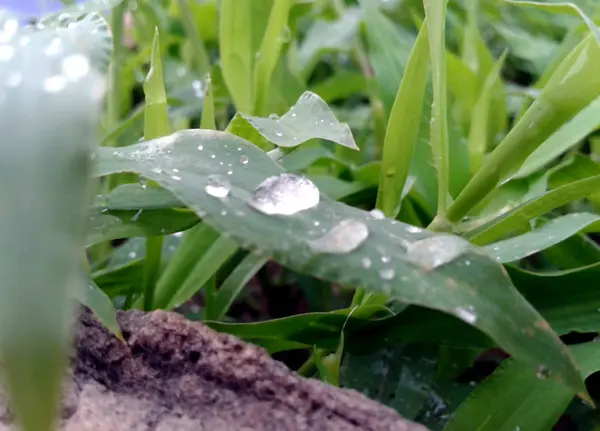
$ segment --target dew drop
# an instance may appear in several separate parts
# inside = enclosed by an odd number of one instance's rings
[[[546,366],[544,365],[540,365],[537,369],[536,374],[539,379],[547,379],[550,377],[551,373],[550,369]]]
[[[233,171],[232,170],[228,170],[227,173],[227,175],[232,175],[233,173]]]
[[[179,169],[175,168],[174,169],[173,167],[172,172],[177,173],[179,172]]]
[[[464,307],[458,307],[454,310],[457,317],[466,322],[466,323],[473,324],[477,321],[477,315],[473,306],[468,306]]]
[[[368,269],[371,268],[372,264],[371,260],[367,257],[364,257],[361,261],[361,265],[364,269]]]
[[[319,203],[320,195],[318,188],[307,178],[299,175],[288,173],[281,173],[267,178],[257,187],[252,196],[248,201],[248,205],[260,212],[270,215],[292,215],[304,210],[315,207]]]
[[[196,98],[203,98],[204,94],[204,87],[203,83],[199,80],[194,80],[192,83],[192,87]]]
[[[411,262],[426,270],[431,270],[451,262],[456,259],[466,251],[468,243],[464,240],[458,237],[450,235],[440,235],[423,239],[406,245],[407,251],[406,257]]]
[[[382,220],[386,218],[384,214],[381,210],[378,209],[374,209],[370,211],[371,218],[372,217],[377,220]]]
[[[415,226],[409,225],[406,227],[406,231],[410,233],[419,233],[423,231],[424,230],[420,228]]]
[[[269,116],[269,119],[274,120],[279,120],[280,117],[276,114],[275,113],[271,113]]]
[[[380,257],[382,258],[381,259],[382,263],[388,263],[392,260],[391,259],[389,256],[385,255],[384,255]]]
[[[244,155],[240,157],[240,162],[244,165],[248,164],[249,160],[247,156]]]
[[[237,151],[240,151],[241,153],[242,149],[241,147],[237,147]]]
[[[395,270],[392,268],[384,268],[379,271],[379,275],[382,280],[392,280],[395,276]]]
[[[181,177],[180,176],[176,176],[174,175],[170,177],[172,178],[172,179],[176,181],[180,181],[181,179]]]
[[[361,221],[350,219],[345,219],[340,222],[329,230],[325,235],[317,239],[308,241],[309,246],[315,251],[320,253],[341,254],[352,252],[362,245],[367,239],[369,234],[368,227]]]
[[[65,74],[70,80],[75,81],[79,80],[87,75],[90,69],[90,64],[88,59],[86,56],[79,54],[75,54],[67,57],[62,61],[62,67]]]
[[[227,197],[230,191],[230,185],[227,181],[222,179],[219,175],[212,175],[207,178],[208,182],[204,189],[207,194],[214,197],[219,198],[223,198]]]
[[[136,258],[136,254],[137,256],[136,252],[132,251],[133,252],[129,252],[128,255],[129,258],[132,259]]]
[[[214,155],[213,153],[210,157],[213,159],[217,158],[216,157],[215,153]]]
[[[200,145],[198,145],[197,149],[201,151],[205,148],[204,147],[201,143]]]
[[[49,93],[57,93],[61,91],[65,88],[67,84],[67,80],[65,76],[61,75],[55,75],[44,80],[43,85],[44,90]]]
[[[160,174],[163,172],[161,168],[155,167],[156,168],[152,168],[151,171],[155,173]]]

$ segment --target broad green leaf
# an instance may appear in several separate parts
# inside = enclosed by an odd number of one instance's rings
[[[498,239],[511,234],[516,231],[518,232],[532,219],[541,215],[545,214],[570,202],[578,199],[582,199],[598,191],[600,187],[600,175],[591,177],[571,183],[550,191],[519,206],[471,235],[467,235],[470,241],[476,244],[488,244]]]
[[[250,254],[239,263],[235,269],[220,286],[214,299],[210,312],[206,316],[207,319],[220,320],[225,316],[228,310],[248,281],[264,266],[268,259],[258,254]]]
[[[318,61],[321,54],[328,52],[339,52],[346,53],[350,51],[356,39],[360,22],[360,11],[356,9],[348,9],[343,16],[334,21],[327,21],[319,19],[313,21],[300,45],[298,53],[300,63],[302,68],[300,74],[303,78],[308,78]]]
[[[295,147],[308,140],[316,138],[325,139],[346,147],[358,150],[350,129],[346,123],[340,123],[326,103],[318,95],[307,91],[300,97],[295,105],[281,117],[273,116],[266,118],[242,114],[243,118],[257,130],[264,138],[280,147]]]
[[[574,235],[580,231],[593,224],[600,221],[600,217],[589,213],[572,213],[554,219],[548,222],[541,227],[525,234],[491,244],[485,247],[488,252],[492,256],[499,262],[504,263],[512,262],[529,256],[554,245]]]
[[[600,97],[598,97],[554,133],[528,157],[513,178],[520,178],[525,177],[549,164],[553,160],[579,143],[588,135],[596,130],[600,127]]]
[[[490,134],[490,125],[493,119],[492,104],[492,97],[496,84],[501,80],[500,73],[505,61],[507,52],[505,52],[496,62],[486,78],[480,93],[479,97],[472,110],[471,127],[469,133],[468,144],[470,156],[470,169],[473,174],[480,168],[483,163],[484,157],[491,142],[487,139]]]
[[[511,0],[506,0],[506,1],[515,5],[528,6],[543,9],[560,13],[571,14],[581,17],[600,46],[600,28],[597,27],[593,20],[584,13],[574,2],[548,3],[537,1]]]
[[[433,162],[437,172],[438,186],[438,214],[443,220],[448,206],[450,169],[450,158],[449,145],[446,76],[445,22],[446,16],[447,0],[431,0],[423,0],[424,9],[428,24],[433,95],[430,132]]]
[[[120,340],[123,340],[123,338],[120,327],[117,321],[115,309],[113,304],[109,297],[91,280],[87,280],[86,282],[82,282],[79,287],[75,290],[74,295],[75,299],[85,306],[89,308],[103,325]]]
[[[359,355],[345,354],[340,372],[342,386],[357,390],[367,396],[395,409],[399,414],[408,419],[414,419],[420,411],[429,395],[429,387],[435,374],[437,346],[422,346],[411,344],[406,344],[392,348],[384,349],[370,355]]]
[[[282,48],[285,42],[285,33],[290,31],[287,25],[289,13],[293,0],[278,0],[273,2],[268,21],[257,58],[255,62],[254,73],[254,108],[252,113],[256,115],[267,115],[268,113],[272,76],[278,62]]]
[[[248,205],[259,185],[267,178],[282,175],[282,169],[258,148],[240,138],[221,132],[202,130],[189,130],[176,133],[167,137],[122,148],[115,154],[112,149],[100,148],[96,157],[100,162],[96,175],[130,171],[136,172],[161,184],[193,209],[208,224],[237,242],[243,248],[265,252],[275,260],[293,269],[343,285],[362,287],[368,292],[377,292],[392,296],[405,302],[445,311],[479,328],[517,358],[537,366],[552,358],[550,365],[557,377],[578,391],[582,390],[581,382],[564,347],[542,318],[523,299],[506,278],[502,267],[461,239],[447,235],[436,235],[359,210],[321,196],[319,204],[291,216],[268,215]],[[218,178],[228,191],[225,197],[209,188]],[[296,192],[290,191],[282,196],[295,202]],[[521,331],[525,327],[533,329],[533,338]],[[349,240],[341,240],[346,232],[353,232]],[[472,265],[480,270],[474,271],[464,269]],[[292,210],[286,206],[281,211]]]
[[[426,87],[429,62],[428,32],[426,20],[422,26],[416,41],[391,112],[386,130],[382,159],[382,163],[376,207],[389,217],[394,219],[400,211],[402,194],[409,172],[414,150],[419,134],[423,103]]]
[[[172,193],[165,189],[154,187],[149,187],[145,184],[139,184],[132,183],[121,185],[112,190],[108,195],[97,195],[94,202],[94,208],[98,211],[114,211],[133,210],[137,211],[142,210],[182,208],[184,206]]]
[[[106,86],[105,80],[95,69],[86,45],[77,44],[77,36],[90,30],[85,19],[68,29],[39,31],[33,29],[19,30],[17,21],[7,21],[0,30],[3,40],[0,64],[0,81],[3,87],[0,105],[0,128],[3,134],[0,149],[0,180],[5,207],[0,216],[0,236],[2,240],[0,264],[0,359],[2,363],[3,381],[18,421],[24,431],[49,431],[54,429],[69,346],[72,306],[70,298],[81,282],[80,264],[84,253],[85,222],[90,189],[91,153],[96,142],[95,133]],[[87,35],[87,41],[102,39],[105,35],[101,32],[96,35]],[[46,54],[57,46],[55,56]]]
[[[443,431],[479,430],[510,431],[518,430],[545,431],[551,429],[567,407],[574,395],[572,391],[552,380],[548,379],[544,370],[540,370],[538,376],[530,374],[521,363],[508,359],[493,374],[483,382],[459,408]],[[600,343],[592,342],[571,347],[573,354],[581,366],[581,372],[584,379],[600,369],[598,365],[600,358]]]
[[[566,57],[540,95],[500,144],[488,157],[482,167],[471,180],[452,204],[448,212],[448,219],[452,224],[460,221],[469,211],[474,206],[494,189],[499,182],[518,169],[529,155],[563,124],[597,97],[600,92],[600,76],[596,72],[600,66],[600,47],[593,38],[588,37]],[[586,81],[585,89],[579,84]]]

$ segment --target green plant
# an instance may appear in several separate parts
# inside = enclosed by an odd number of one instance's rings
[[[598,331],[600,249],[595,235],[600,229],[598,112],[600,51],[599,9],[593,2],[559,3],[489,1],[394,1],[208,0],[201,2],[143,2],[129,11],[127,2],[114,1],[110,19],[117,50],[112,53],[109,27],[99,13],[106,4],[91,2],[41,20],[42,27],[17,29],[10,15],[0,16],[9,47],[18,55],[0,65],[0,83],[23,77],[0,104],[0,123],[7,132],[2,183],[12,210],[4,212],[0,353],[17,410],[29,430],[51,429],[60,373],[66,351],[69,283],[78,280],[71,294],[91,308],[118,337],[114,308],[172,309],[276,352],[304,349],[312,351],[298,372],[362,391],[433,429],[548,430],[563,413],[582,425],[594,422],[593,389],[586,390],[585,379],[599,370],[600,345],[591,340]],[[262,300],[268,302],[288,284],[301,291],[308,305],[285,315],[259,310],[273,319],[238,322],[232,305],[251,307],[248,283],[260,282]],[[39,90],[59,63],[76,54],[90,63],[90,72],[55,95]],[[83,137],[92,137],[105,74],[109,84],[103,125],[89,172]],[[87,236],[83,238],[88,179],[94,177],[99,191],[90,206]],[[66,46],[59,56],[41,55],[56,39]],[[35,250],[31,261],[36,271],[20,266],[24,250]],[[485,359],[499,366],[492,374],[477,372]],[[16,320],[29,313],[40,317],[30,324]],[[38,327],[50,328],[52,336],[36,338]],[[124,13],[132,14],[133,27],[123,26]],[[35,381],[25,378],[33,369],[40,374]],[[119,41],[130,38],[130,49]],[[18,44],[26,36],[32,44]]]

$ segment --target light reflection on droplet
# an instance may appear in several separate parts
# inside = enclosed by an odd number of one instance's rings
[[[257,187],[248,203],[253,208],[265,214],[272,215],[291,215],[314,207],[319,203],[320,195],[318,188],[307,178],[299,175],[287,173],[281,173],[267,178]]]
[[[65,58],[62,62],[62,67],[65,74],[69,79],[73,81],[77,81],[82,78],[88,74],[90,70],[90,64],[88,59],[86,56],[79,54],[74,54]]]
[[[223,198],[227,197],[230,191],[230,184],[219,176],[217,175],[212,175],[207,178],[208,182],[204,189],[207,194],[214,197],[219,198]]]

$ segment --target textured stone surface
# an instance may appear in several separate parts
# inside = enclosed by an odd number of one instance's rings
[[[317,381],[300,377],[269,357],[261,348],[246,344],[231,336],[217,333],[200,323],[187,321],[179,315],[160,311],[149,313],[131,311],[119,313],[119,320],[128,345],[123,344],[107,333],[88,312],[82,314],[76,338],[77,347],[66,384],[62,410],[62,429],[68,431],[213,431],[296,430],[427,431],[424,427],[402,419],[395,411],[368,399],[357,392],[335,388]],[[4,401],[5,397],[0,394],[0,431],[15,430],[13,419]]]

